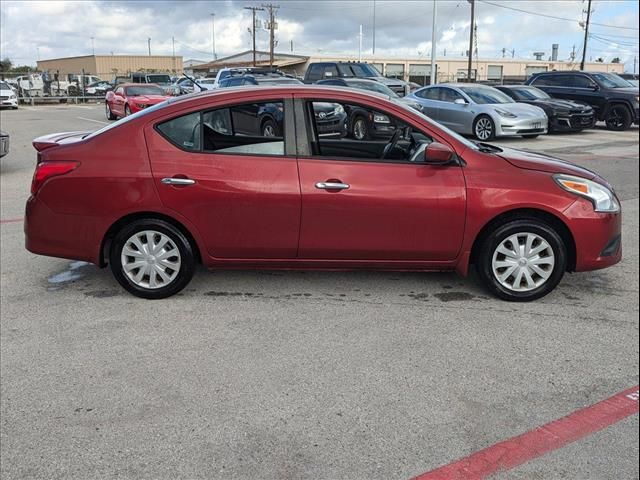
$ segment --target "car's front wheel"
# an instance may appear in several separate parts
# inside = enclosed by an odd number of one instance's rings
[[[567,250],[562,238],[552,227],[539,220],[531,218],[515,220],[499,225],[482,240],[476,260],[476,268],[481,281],[491,293],[502,299],[510,301],[531,301],[545,296],[555,288],[562,278],[567,266]]]
[[[131,111],[129,105],[125,105],[124,112],[125,117],[131,115]]]
[[[473,126],[473,131],[476,138],[482,141],[488,141],[492,140],[495,136],[495,125],[493,121],[490,116],[486,115],[481,115],[475,119]]]
[[[623,131],[630,128],[632,121],[631,114],[628,108],[624,105],[618,104],[610,107],[606,116],[605,121],[607,129],[615,131]]]
[[[113,113],[111,110],[109,103],[105,101],[105,114],[107,119],[110,120],[115,120],[118,118]]]
[[[134,295],[148,299],[162,299],[178,293],[190,282],[195,270],[195,257],[192,245],[180,230],[166,221],[154,219],[143,219],[132,222],[120,230],[113,239],[110,250],[110,267],[117,281],[128,291]]]
[[[360,141],[367,140],[369,136],[367,125],[365,118],[360,116],[354,120],[352,128],[352,137],[355,139]]]

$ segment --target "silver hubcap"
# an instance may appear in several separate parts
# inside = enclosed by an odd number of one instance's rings
[[[365,124],[363,120],[360,119],[355,122],[354,129],[354,137],[358,140],[362,140],[365,138],[366,132],[366,128]]]
[[[263,136],[266,137],[275,137],[275,132],[274,127],[270,124],[266,124],[263,129]]]
[[[482,118],[477,121],[476,126],[476,137],[482,140],[486,140],[490,138],[492,134],[492,126],[491,121],[487,118]]]
[[[149,230],[136,233],[125,242],[121,254],[121,262],[124,273],[137,286],[148,289],[155,289],[165,287],[175,280],[180,269],[181,261],[180,253],[174,242],[166,235],[156,231]]]
[[[500,243],[494,252],[492,260],[492,268],[494,276],[502,286],[512,291],[523,292],[529,291],[539,287],[547,281],[553,272],[555,261],[553,250],[547,241],[538,235],[531,233],[525,232],[511,235]]]

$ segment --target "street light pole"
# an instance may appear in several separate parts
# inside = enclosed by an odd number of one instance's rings
[[[436,54],[436,29],[437,7],[437,0],[433,0],[433,9],[432,32],[432,38],[431,61],[430,84],[433,85],[437,83],[437,77]]]

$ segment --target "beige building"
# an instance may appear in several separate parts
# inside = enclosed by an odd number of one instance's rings
[[[543,71],[564,70],[579,70],[579,62],[525,60],[525,59],[500,58],[496,59],[474,59],[472,63],[472,76],[479,81],[523,81],[532,74]],[[429,83],[431,71],[431,60],[423,57],[384,57],[363,55],[361,60],[371,64],[387,77],[394,77],[424,85]],[[309,64],[317,62],[350,61],[358,61],[356,56],[309,56],[275,53],[274,58],[274,66],[286,72],[303,76]],[[439,83],[446,82],[455,82],[467,77],[468,61],[466,57],[440,57],[436,62]],[[247,51],[193,67],[194,73],[202,75],[211,74],[224,67],[234,67],[251,66],[253,62],[253,51]],[[619,63],[606,63],[592,62],[585,65],[585,70],[619,73],[624,73],[624,65]],[[269,66],[269,53],[260,51],[256,53],[256,65],[261,66]]]
[[[183,56],[154,56],[132,55],[89,55],[82,56],[43,60],[37,61],[37,67],[39,71],[63,75],[82,73],[96,75],[108,81],[116,75],[121,76],[140,71],[182,74],[183,68]]]

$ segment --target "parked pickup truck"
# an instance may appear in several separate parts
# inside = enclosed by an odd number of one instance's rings
[[[335,78],[365,78],[377,81],[391,88],[397,95],[402,96],[406,95],[409,91],[409,84],[403,80],[385,77],[371,65],[365,62],[319,62],[309,64],[303,82],[309,84],[314,83],[320,80]]]

